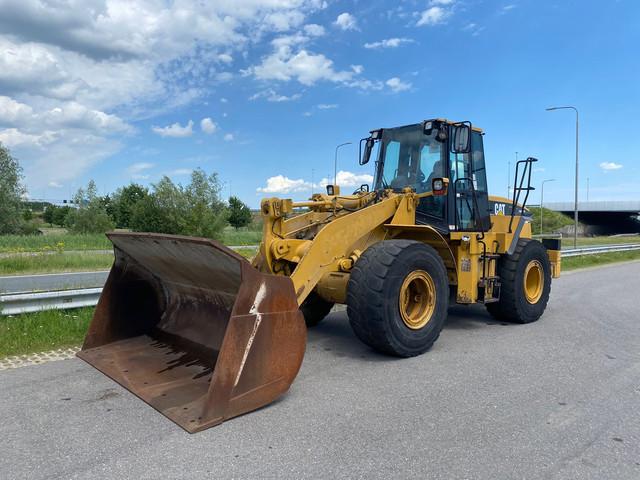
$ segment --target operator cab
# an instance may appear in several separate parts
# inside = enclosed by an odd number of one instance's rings
[[[490,227],[490,218],[482,134],[481,130],[472,127],[469,122],[455,123],[436,119],[400,127],[373,130],[369,138],[363,140],[365,147],[360,159],[361,164],[367,163],[376,145],[377,149],[374,190],[390,189],[399,193],[408,186],[418,194],[427,193],[420,201],[416,211],[416,223],[432,226],[445,234],[452,230],[461,231],[487,231]],[[434,192],[434,179],[437,188]]]

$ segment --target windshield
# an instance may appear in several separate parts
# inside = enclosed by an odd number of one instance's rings
[[[435,140],[436,130],[430,135],[424,135],[422,123],[408,126],[390,129],[384,129],[379,151],[378,162],[382,163],[378,169],[376,181],[376,189],[385,189],[390,188],[398,191],[406,187],[411,187],[418,193],[431,191],[431,183],[433,178],[444,176],[444,165],[442,161],[443,144]]]

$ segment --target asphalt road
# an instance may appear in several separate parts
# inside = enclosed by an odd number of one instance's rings
[[[15,293],[39,291],[62,290],[82,288],[102,287],[106,281],[109,272],[107,271],[74,272],[64,273],[29,275],[20,275],[4,276],[0,277],[0,293]]]
[[[550,306],[540,322],[525,326],[496,324],[481,308],[452,308],[449,322],[432,351],[415,359],[399,360],[378,355],[360,344],[351,332],[344,312],[335,313],[310,333],[307,353],[301,372],[289,393],[275,404],[192,436],[78,359],[0,372],[0,477],[13,479],[66,478],[299,478],[304,477],[530,479],[640,479],[640,314],[637,306],[640,287],[640,262],[568,274],[554,282]]]

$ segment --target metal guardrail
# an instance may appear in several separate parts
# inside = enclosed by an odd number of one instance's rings
[[[90,288],[71,290],[53,291],[34,293],[28,293],[0,295],[0,315],[10,315],[40,311],[40,310],[67,309],[84,307],[96,305],[102,291],[102,287],[97,288]]]
[[[51,291],[35,293],[22,293],[0,294],[0,315],[11,315],[54,309],[69,309],[96,305],[102,291],[102,287],[95,288],[84,288],[69,290]],[[562,250],[562,257],[569,257],[627,251],[640,250],[640,244],[617,244],[619,245],[589,246],[573,249]]]
[[[616,245],[592,246],[588,246],[572,249],[563,249],[561,254],[563,258],[570,257],[617,252],[640,250],[640,244],[618,244]]]

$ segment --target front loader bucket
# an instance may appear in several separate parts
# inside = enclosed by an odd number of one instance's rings
[[[238,254],[212,240],[169,235],[113,232],[107,235],[114,245],[115,261],[104,288],[82,348],[78,356],[126,388],[189,432],[199,431],[268,404],[288,390],[302,363],[306,341],[306,328],[290,278],[260,273]]]

